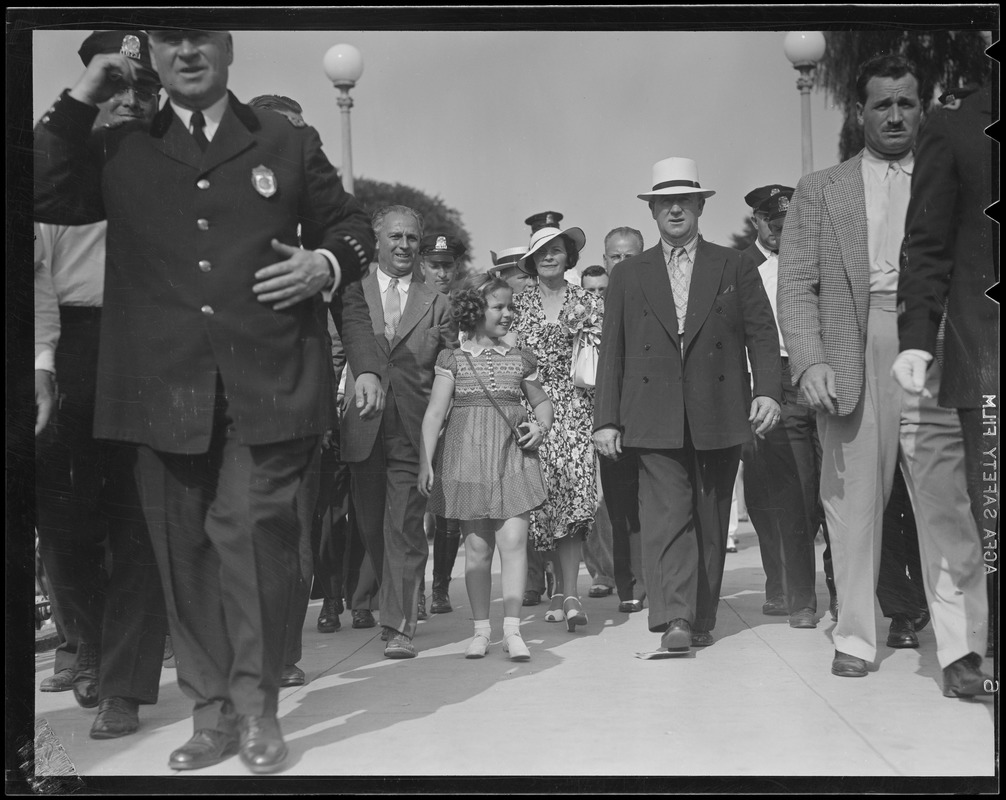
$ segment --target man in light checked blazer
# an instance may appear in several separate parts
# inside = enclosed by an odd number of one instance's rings
[[[899,56],[882,56],[863,63],[857,83],[859,123],[863,126],[866,149],[838,166],[805,176],[797,186],[783,232],[779,263],[778,313],[794,379],[807,403],[817,410],[823,457],[820,491],[831,536],[839,605],[832,673],[842,677],[863,677],[876,655],[875,589],[879,570],[883,512],[891,492],[895,463],[900,459],[917,518],[925,587],[931,610],[946,696],[985,694],[980,652],[984,652],[988,620],[981,547],[966,491],[962,434],[956,414],[937,405],[941,369],[934,363],[927,374],[927,396],[905,394],[889,374],[898,352],[896,301],[900,253],[914,161],[913,144],[923,115],[914,65]]]

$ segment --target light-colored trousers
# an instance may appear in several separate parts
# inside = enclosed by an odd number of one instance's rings
[[[933,622],[941,668],[970,653],[985,653],[988,619],[987,594],[980,538],[970,508],[966,484],[962,433],[956,411],[938,407],[940,368],[935,362],[929,368],[926,387],[932,395],[931,399],[905,393],[889,373],[898,351],[897,316],[892,304],[891,308],[871,307],[868,320],[863,394],[855,410],[847,416],[818,415],[823,458],[820,491],[830,533],[840,613],[833,635],[835,650],[873,662],[877,647],[875,593],[879,571],[884,510],[891,493],[895,466],[899,457],[916,517],[925,590]]]

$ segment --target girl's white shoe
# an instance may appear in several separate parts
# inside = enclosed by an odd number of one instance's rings
[[[530,652],[523,640],[519,631],[511,634],[504,639],[503,646],[504,652],[508,653],[512,661],[530,661]]]
[[[474,659],[483,658],[486,654],[490,641],[488,637],[481,633],[474,634],[474,636],[465,653],[465,658],[470,659]]]

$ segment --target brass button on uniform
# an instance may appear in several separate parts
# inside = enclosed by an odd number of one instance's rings
[[[200,260],[198,264],[199,269],[204,272],[209,272],[212,268],[212,263],[206,260]]]
[[[644,383],[648,383],[648,377],[643,376],[642,381]]]
[[[208,220],[204,218],[197,219],[197,226],[199,230],[204,231],[208,230],[210,226]]]
[[[650,344],[645,344],[644,347],[645,350],[649,350],[650,348]]]
[[[212,307],[208,305],[201,306],[201,312],[207,315],[211,315],[215,312]]]
[[[198,189],[204,190],[210,188],[210,181],[204,178],[197,181],[196,185]]]
[[[722,349],[723,345],[722,346],[722,342],[716,342],[716,345],[715,345],[717,349]]]

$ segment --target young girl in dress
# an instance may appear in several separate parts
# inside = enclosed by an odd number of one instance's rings
[[[514,661],[527,661],[531,655],[519,632],[519,618],[527,572],[526,545],[530,511],[545,502],[547,494],[536,450],[554,421],[552,405],[537,380],[537,366],[534,356],[503,341],[513,320],[512,289],[500,278],[476,274],[452,295],[452,316],[465,336],[459,349],[440,352],[431,397],[423,422],[418,489],[429,501],[429,512],[460,520],[466,555],[465,579],[474,618],[474,636],[465,658],[483,658],[490,644],[491,566],[495,547],[499,547],[504,608],[503,648]],[[521,397],[526,397],[535,417],[528,421]],[[438,439],[445,417],[449,420],[438,451]]]

